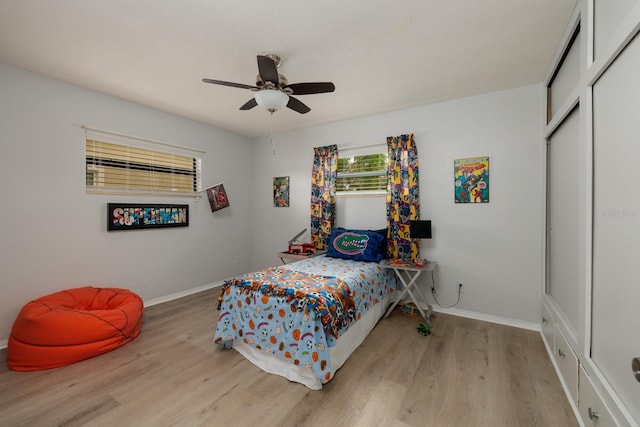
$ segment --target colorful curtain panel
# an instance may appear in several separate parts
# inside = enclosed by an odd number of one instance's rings
[[[327,250],[328,241],[335,224],[336,200],[336,183],[338,163],[338,150],[337,145],[332,145],[328,146],[314,148],[314,158],[311,182],[311,240],[317,250]]]
[[[387,250],[388,258],[414,259],[419,257],[419,245],[409,237],[410,221],[420,219],[420,213],[418,159],[417,149],[412,134],[408,134],[395,137],[387,137],[388,155],[388,177],[386,207],[387,219],[387,227],[389,231]]]

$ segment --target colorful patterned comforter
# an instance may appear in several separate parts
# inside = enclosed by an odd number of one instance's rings
[[[220,314],[214,341],[223,344],[238,339],[268,354],[290,359],[296,364],[313,370],[315,376],[326,383],[331,377],[331,367],[329,349],[344,332],[371,307],[396,289],[397,281],[391,270],[386,270],[378,264],[320,256],[242,276],[225,281],[217,304]]]

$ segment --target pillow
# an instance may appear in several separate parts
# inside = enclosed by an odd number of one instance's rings
[[[388,229],[384,228],[379,230],[373,230],[377,233],[383,236],[383,239],[380,244],[380,250],[383,254],[383,258],[387,258],[387,239]]]
[[[381,234],[375,231],[359,230],[355,230],[340,228],[335,228],[330,236],[328,251],[326,256],[337,258],[351,259],[359,261],[378,262],[385,258],[385,252],[381,248],[381,244],[385,239]]]

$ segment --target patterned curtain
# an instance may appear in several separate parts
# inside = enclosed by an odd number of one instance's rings
[[[328,241],[335,224],[336,200],[336,183],[338,164],[338,150],[337,145],[329,145],[331,146],[319,147],[314,148],[314,158],[311,182],[311,241],[318,250],[327,250]]]
[[[410,221],[420,219],[420,213],[418,159],[417,149],[412,133],[400,136],[387,138],[388,154],[388,176],[386,206],[388,235],[387,257],[391,258],[414,259],[419,257],[419,245],[409,237]]]

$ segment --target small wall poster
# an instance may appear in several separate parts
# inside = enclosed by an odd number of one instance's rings
[[[454,160],[454,183],[455,203],[489,203],[489,157],[478,157],[476,158],[470,158]]]
[[[289,177],[288,176],[284,177],[273,177],[273,207],[289,207]]]
[[[224,184],[221,183],[207,189],[206,191],[210,204],[212,212],[214,212],[229,206],[229,200],[226,192],[224,188]]]

